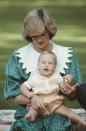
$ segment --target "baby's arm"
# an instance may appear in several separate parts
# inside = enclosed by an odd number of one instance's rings
[[[31,89],[31,87],[28,88],[24,83],[21,85],[21,93],[25,96],[30,99],[33,97],[34,93],[35,92],[33,92],[28,89]]]

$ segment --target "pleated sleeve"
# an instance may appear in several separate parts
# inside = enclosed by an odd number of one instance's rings
[[[78,63],[77,59],[74,53],[75,52],[71,52],[73,53],[71,58],[69,59],[71,59],[71,63],[69,63],[69,68],[66,72],[69,74],[72,74],[77,83],[80,84],[84,81],[83,80],[81,72],[80,67]]]
[[[22,63],[19,63],[18,60],[20,58],[16,57],[16,53],[14,52],[11,56],[6,65],[6,68],[5,73],[6,79],[4,91],[4,97],[7,98],[13,97],[18,95],[21,94],[20,87],[21,84],[26,80],[27,80],[28,76],[26,75],[24,70],[22,70]]]

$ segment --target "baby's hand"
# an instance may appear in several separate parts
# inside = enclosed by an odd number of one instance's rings
[[[34,92],[30,91],[29,90],[28,98],[30,99],[35,95]]]
[[[42,93],[40,92],[35,92],[36,95],[40,95]]]

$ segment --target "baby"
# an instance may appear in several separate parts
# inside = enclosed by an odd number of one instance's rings
[[[43,117],[52,113],[58,113],[67,117],[71,120],[82,125],[86,126],[86,122],[85,121],[81,119],[79,115],[75,113],[67,107],[64,104],[64,96],[59,93],[60,91],[60,87],[63,86],[65,87],[65,78],[69,83],[70,85],[74,85],[75,83],[72,76],[71,75],[67,75],[63,77],[59,74],[55,73],[56,67],[58,65],[57,62],[57,58],[55,54],[53,52],[45,51],[39,56],[38,63],[38,71],[33,73],[31,73],[30,78],[21,85],[21,90],[22,94],[26,96],[27,98],[31,99],[35,94],[39,96],[43,101],[45,105],[44,113],[42,115]],[[31,106],[28,113],[26,114],[25,118],[30,119],[28,120],[34,121],[39,114],[40,116],[40,113],[36,110],[35,110],[33,106]]]

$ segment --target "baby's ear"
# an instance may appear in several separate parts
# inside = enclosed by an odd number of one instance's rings
[[[38,72],[40,69],[39,65],[37,68]]]

